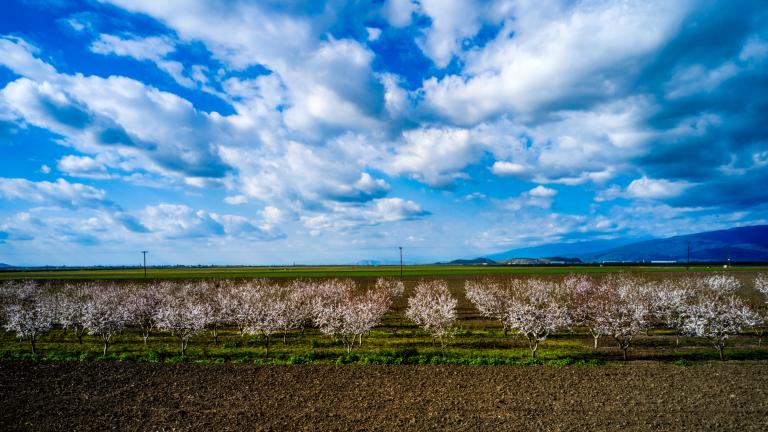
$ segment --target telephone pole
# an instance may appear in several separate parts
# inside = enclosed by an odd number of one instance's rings
[[[143,253],[143,259],[144,275],[145,280],[147,277],[147,271],[146,260],[146,256],[149,251],[144,250],[146,251],[141,251],[142,255]]]
[[[400,277],[402,280],[403,276],[403,248],[402,246],[398,246],[400,255]]]

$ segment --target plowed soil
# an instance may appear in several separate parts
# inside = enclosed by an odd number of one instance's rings
[[[768,365],[764,362],[703,363],[688,367],[652,362],[638,362],[592,367],[537,367],[345,366],[288,366],[98,363],[56,362],[44,363],[0,362],[0,430],[260,430],[285,431],[308,430],[453,430],[524,431],[528,430],[575,431],[621,430],[768,431]]]

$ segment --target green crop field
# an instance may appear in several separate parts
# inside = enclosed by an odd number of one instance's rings
[[[148,269],[148,277],[156,279],[231,278],[288,278],[400,276],[400,266],[287,266],[285,267],[165,267]],[[588,265],[566,266],[471,266],[449,265],[409,265],[403,267],[403,276],[407,278],[487,276],[502,275],[559,275],[573,273],[599,273],[620,271],[669,273],[686,271],[686,266],[628,266],[616,265],[594,266]],[[85,268],[87,269],[25,270],[9,270],[0,272],[0,280],[19,279],[142,279],[145,271],[141,268],[107,268],[103,269]],[[725,269],[721,266],[713,265],[692,265],[689,271],[724,271],[735,272],[768,270],[768,266],[736,266]]]

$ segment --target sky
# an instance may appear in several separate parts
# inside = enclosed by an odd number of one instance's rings
[[[361,1],[5,0],[0,15],[0,261],[16,265],[136,265],[148,249],[150,264],[317,264],[399,260],[397,246],[404,246],[406,262],[428,262],[480,256],[513,248],[585,240],[660,237],[768,222],[768,9],[763,1],[647,1],[411,0]]]

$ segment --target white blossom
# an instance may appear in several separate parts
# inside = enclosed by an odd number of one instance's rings
[[[563,293],[558,284],[554,282],[531,278],[525,279],[514,285],[506,309],[505,319],[509,328],[518,331],[527,338],[533,359],[535,358],[539,344],[556,331],[568,327],[571,322]]]
[[[52,316],[50,307],[41,295],[41,291],[37,285],[31,282],[8,284],[10,293],[4,309],[5,319],[4,329],[15,333],[19,339],[29,341],[32,353],[36,352],[36,342],[39,336],[51,327]]]
[[[124,288],[113,284],[95,283],[88,286],[90,293],[85,307],[84,320],[84,327],[88,330],[88,334],[100,336],[103,344],[103,355],[106,355],[107,350],[112,338],[123,330],[129,317],[126,305],[126,297]]]
[[[438,339],[444,352],[447,343],[447,339],[453,336],[455,332],[456,311],[457,301],[449,292],[447,282],[443,280],[420,281],[416,286],[414,295],[408,299],[408,307],[405,313],[408,318],[425,330],[431,333],[433,340]]]
[[[758,324],[758,315],[733,293],[739,285],[737,279],[733,278],[726,283],[721,279],[717,283],[705,282],[704,287],[697,295],[694,301],[686,307],[683,329],[689,335],[708,339],[718,351],[721,360],[724,360],[724,349],[728,338],[741,332],[744,328]]]
[[[188,284],[180,286],[164,295],[163,301],[158,311],[157,320],[158,327],[168,331],[179,338],[181,346],[181,355],[184,356],[191,336],[204,330],[208,324],[210,314],[208,310],[209,305],[199,299],[193,285]]]

